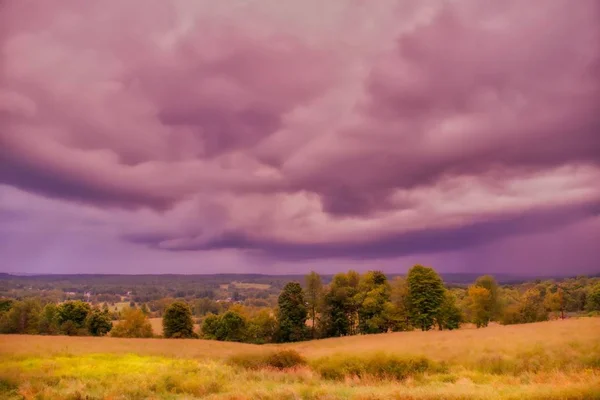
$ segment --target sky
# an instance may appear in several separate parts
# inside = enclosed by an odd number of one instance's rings
[[[417,262],[444,272],[501,273],[528,275],[569,275],[600,272],[600,2],[595,0],[499,1],[463,0],[377,0],[282,1],[278,0],[111,0],[99,2],[7,0],[0,2],[0,272],[17,273],[206,273],[247,272],[273,274],[377,269],[401,273]]]

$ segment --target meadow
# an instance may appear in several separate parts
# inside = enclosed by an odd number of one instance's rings
[[[0,399],[184,399],[198,398],[219,399],[355,399],[589,399],[600,398],[600,318],[581,318],[508,326],[492,325],[483,329],[463,329],[456,331],[403,332],[327,339],[280,345],[258,345],[200,340],[134,339],[52,336],[0,335]],[[279,354],[276,363],[260,361]]]

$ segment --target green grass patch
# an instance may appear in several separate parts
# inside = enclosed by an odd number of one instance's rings
[[[92,354],[78,357],[55,356],[51,358],[32,357],[27,359],[9,358],[0,363],[0,398],[10,398],[13,394],[28,398],[50,399],[57,398],[77,398],[81,395],[89,399],[114,397],[132,399],[145,399],[150,396],[162,398],[181,395],[196,397],[203,397],[217,393],[225,389],[234,372],[231,368],[218,362],[160,357],[131,355]]]

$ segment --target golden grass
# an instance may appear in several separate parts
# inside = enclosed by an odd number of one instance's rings
[[[252,283],[238,282],[232,282],[231,285],[239,289],[252,289],[263,290],[267,290],[272,286],[269,284]]]
[[[410,332],[329,339],[285,345],[255,345],[198,340],[134,339],[0,335],[0,398],[39,399],[71,398],[110,399],[187,399],[199,397],[213,399],[478,399],[600,399],[600,318],[583,318],[523,325],[497,326],[476,330]],[[348,376],[341,380],[326,379],[317,372],[328,361],[332,367],[343,362],[345,357],[368,357],[378,352],[405,357],[425,357],[440,366],[398,381],[366,376]],[[282,348],[293,348],[307,358],[309,365],[282,371],[271,369],[248,369],[226,362],[231,356],[269,353]]]
[[[307,357],[320,357],[340,352],[349,353],[358,353],[382,351],[398,354],[422,355],[437,360],[450,362],[470,359],[482,354],[499,354],[510,356],[534,347],[541,346],[548,349],[576,346],[600,346],[600,318],[581,318],[579,319],[558,320],[528,324],[503,326],[493,325],[483,329],[469,329],[454,331],[430,331],[426,332],[416,331],[363,336],[353,336],[298,343],[291,346]]]
[[[203,356],[221,358],[226,357],[233,352],[249,350],[260,351],[282,346],[295,349],[308,358],[321,357],[343,352],[353,354],[368,353],[380,351],[396,354],[422,355],[440,361],[465,360],[479,355],[497,353],[505,356],[516,355],[519,351],[541,346],[548,349],[588,347],[600,345],[600,318],[582,318],[506,326],[496,325],[481,329],[471,329],[454,331],[404,332],[327,339],[280,345],[275,344],[257,345],[190,339],[137,339],[52,336],[0,335],[0,354],[32,354],[37,355],[49,352],[54,353],[67,351],[73,355],[95,353],[157,355],[194,358]],[[154,318],[150,321],[155,325],[162,327],[160,318]]]
[[[189,339],[140,339],[101,337],[36,336],[24,335],[0,335],[0,358],[4,355],[29,356],[37,356],[67,354],[75,356],[101,353],[105,354],[124,355],[129,354],[183,358],[201,358],[222,359],[237,353],[247,351],[255,351],[260,346],[247,344]]]

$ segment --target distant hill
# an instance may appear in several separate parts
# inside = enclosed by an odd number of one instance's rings
[[[137,274],[133,275],[127,274],[22,274],[0,273],[0,280],[15,280],[46,282],[91,282],[108,284],[113,283],[130,283],[134,284],[161,283],[168,281],[203,282],[212,282],[227,283],[235,281],[241,282],[264,283],[295,281],[303,281],[306,274],[286,274],[280,275],[252,273],[248,274],[229,273],[211,274]],[[500,273],[487,273],[495,277],[498,282],[503,284],[518,283],[537,280],[547,280],[551,279],[558,280],[574,277],[577,275],[565,276],[556,275],[540,276],[530,276]],[[480,276],[486,273],[439,273],[447,284],[469,284],[473,282]],[[332,279],[333,274],[321,274],[323,280],[326,284]],[[391,279],[397,276],[402,276],[406,274],[392,273],[385,273]],[[591,277],[600,277],[600,273],[584,275]]]

